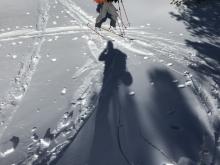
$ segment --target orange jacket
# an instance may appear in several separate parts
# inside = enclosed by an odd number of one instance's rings
[[[94,0],[95,2],[99,4],[103,4],[106,0]]]

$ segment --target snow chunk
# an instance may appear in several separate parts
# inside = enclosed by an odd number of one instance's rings
[[[186,87],[185,84],[180,84],[179,83],[178,88],[185,88]]]
[[[67,93],[67,89],[68,88],[64,87],[61,92],[62,95],[65,95]]]
[[[40,139],[40,144],[42,148],[48,148],[50,145],[51,141],[48,139]]]
[[[58,36],[56,36],[55,35],[54,40],[56,40],[60,37]]]
[[[38,141],[39,138],[37,134],[35,132],[31,137],[31,138],[34,142]]]
[[[54,24],[52,25],[57,25],[57,22],[55,21],[51,22]]]
[[[71,40],[75,41],[78,40],[78,37],[75,37]]]
[[[49,58],[51,56],[48,54],[46,54],[46,57]]]
[[[24,43],[21,41],[18,42],[19,46],[20,45]]]
[[[31,131],[31,132],[35,132],[37,129],[37,127],[33,127]]]
[[[56,62],[58,60],[56,58],[52,58],[51,60],[52,62]]]
[[[134,96],[136,94],[134,93],[136,92],[133,91],[129,92],[130,97],[131,96]]]
[[[86,35],[83,35],[82,38],[88,40],[90,38]]]
[[[52,39],[48,39],[48,42],[52,42],[54,40]]]
[[[35,46],[39,45],[39,42],[35,42],[34,45]]]
[[[168,63],[167,66],[173,66],[173,63]]]
[[[17,58],[17,55],[12,55],[12,58],[15,59]]]
[[[10,44],[14,46],[18,44],[16,42],[12,42],[12,43]]]
[[[1,121],[0,124],[0,126],[3,126],[5,122],[3,121]]]
[[[26,15],[30,15],[30,12],[26,12]]]

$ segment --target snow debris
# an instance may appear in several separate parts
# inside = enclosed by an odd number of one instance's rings
[[[54,40],[50,38],[49,40],[48,38],[48,42],[52,42]]]
[[[70,23],[76,23],[78,21],[74,20],[70,20]]]
[[[35,42],[34,45],[35,46],[39,45],[39,42]]]
[[[35,56],[36,57],[33,57],[32,61],[34,62],[32,63],[37,63],[39,61],[39,57]]]
[[[51,60],[52,62],[56,62],[58,60],[56,58],[52,58]]]
[[[78,40],[78,37],[75,37],[71,40],[75,41]]]
[[[30,15],[30,12],[26,12],[26,15]]]
[[[133,91],[129,92],[130,97],[131,96],[134,96],[136,94],[134,93],[136,92]]]
[[[37,134],[35,132],[31,137],[31,138],[34,142],[38,141],[39,138]]]
[[[167,66],[173,66],[173,63],[168,63]]]
[[[82,38],[88,40],[90,38],[86,35],[83,35]]]
[[[62,95],[65,95],[67,93],[67,89],[68,88],[64,87],[61,92]]]
[[[51,56],[48,54],[46,54],[46,57],[49,58]]]
[[[145,60],[149,59],[149,57],[145,56],[144,59]]]
[[[3,126],[5,122],[3,121],[1,121],[0,124],[0,126]]]
[[[182,36],[185,34],[181,33],[178,35]]]
[[[57,25],[57,22],[55,21],[51,22],[54,24],[52,25]]]
[[[169,34],[173,34],[173,32],[169,32]]]
[[[40,139],[40,146],[43,148],[48,148],[49,147],[51,142],[50,139],[46,138],[48,139]]]
[[[54,18],[59,19],[60,17],[58,15]]]
[[[31,131],[31,132],[35,132],[37,129],[37,127],[33,127]]]
[[[54,40],[56,40],[60,37],[58,36],[56,36],[55,35]]]
[[[69,112],[65,112],[63,116],[64,119],[67,119],[69,115]]]
[[[197,21],[200,21],[200,18],[195,16],[192,17],[192,18]]]
[[[15,59],[17,58],[17,55],[12,55],[12,58]]]
[[[161,165],[175,165],[172,163],[164,163]]]
[[[185,88],[186,87],[185,84],[180,84],[176,87],[181,88]]]
[[[35,112],[39,113],[40,112],[40,108],[37,108],[37,111]]]
[[[17,100],[21,100],[23,97],[22,93],[21,95],[14,96],[14,99]]]
[[[193,84],[194,83],[190,80],[188,80],[185,82],[185,86],[192,86]]]
[[[8,31],[12,30],[10,29],[12,28],[7,28]]]
[[[24,43],[21,41],[18,42],[19,46],[20,45]]]
[[[142,25],[141,24],[140,28],[144,28],[146,26]]]
[[[14,46],[18,44],[16,42],[12,42],[12,43],[10,44]]]
[[[21,28],[19,26],[15,26],[16,30],[17,29]]]
[[[149,23],[145,24],[148,26],[151,26],[151,24]]]

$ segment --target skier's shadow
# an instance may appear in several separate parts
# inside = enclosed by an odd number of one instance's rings
[[[109,41],[105,50],[101,54],[98,61],[103,61],[105,65],[104,72],[103,83],[97,108],[95,123],[95,130],[93,142],[91,150],[91,153],[89,161],[89,165],[99,165],[103,164],[107,165],[111,165],[115,163],[122,165],[126,163],[118,152],[118,149],[116,136],[116,132],[115,128],[117,127],[118,111],[120,108],[120,101],[118,93],[120,85],[123,84],[127,86],[132,84],[132,79],[131,74],[127,71],[126,64],[127,55],[117,49],[113,48],[113,42]]]

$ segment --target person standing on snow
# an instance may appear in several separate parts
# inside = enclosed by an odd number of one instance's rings
[[[107,17],[110,17],[110,28],[113,27],[115,28],[116,27],[116,23],[118,15],[117,10],[113,4],[112,3],[112,2],[116,2],[119,0],[94,0],[100,5],[101,5],[99,14],[97,18],[96,19],[95,27],[97,28],[101,28],[102,23],[106,20]]]

